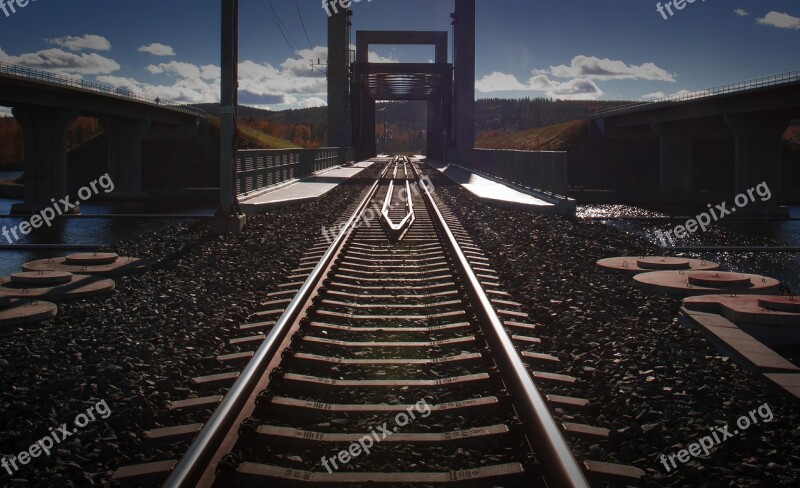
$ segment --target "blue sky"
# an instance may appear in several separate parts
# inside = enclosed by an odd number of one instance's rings
[[[660,15],[653,0],[478,0],[476,97],[549,97],[573,99],[648,99],[800,68],[800,1],[784,0],[671,0],[684,3],[682,11],[671,6]],[[6,16],[0,8],[0,61],[51,70],[117,85],[179,102],[210,102],[219,99],[219,0],[174,0],[159,2],[124,2],[116,0],[34,0]],[[310,69],[311,59],[325,62],[327,17],[319,0],[270,0],[297,49],[291,49],[268,13],[269,0],[241,0],[240,77],[242,103],[276,110],[325,104],[326,84],[324,74]],[[354,30],[449,30],[453,0],[364,0],[354,6]],[[433,49],[390,46],[375,49],[372,59],[399,62],[426,62],[433,57]],[[301,26],[301,14],[309,39]]]

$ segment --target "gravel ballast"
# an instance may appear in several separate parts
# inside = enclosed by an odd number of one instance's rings
[[[668,296],[645,293],[635,288],[629,277],[603,272],[594,264],[598,259],[615,256],[659,255],[659,248],[598,222],[578,222],[555,216],[536,215],[482,205],[473,196],[431,172],[438,195],[454,212],[479,246],[485,251],[509,292],[526,307],[543,341],[541,351],[561,358],[565,373],[580,378],[573,394],[592,400],[590,424],[613,429],[610,443],[578,443],[577,452],[586,459],[633,465],[648,473],[640,486],[796,486],[800,471],[800,409],[715,350],[700,332],[677,323],[680,300]],[[774,419],[766,424],[756,412],[759,423],[714,447],[709,457],[692,458],[687,465],[679,462],[667,472],[659,457],[677,453],[710,433],[710,429],[731,424],[730,433],[734,432],[736,420],[767,403]]]
[[[89,424],[55,447],[49,457],[40,456],[11,475],[0,468],[0,482],[5,486],[107,486],[111,473],[119,466],[170,459],[177,452],[157,449],[141,437],[145,430],[177,423],[164,409],[166,402],[201,395],[191,388],[189,378],[219,372],[219,366],[208,358],[231,351],[226,342],[277,286],[320,236],[320,226],[330,226],[366,188],[374,168],[315,202],[276,210],[252,219],[243,235],[207,239],[207,223],[184,224],[120,244],[112,251],[153,261],[151,273],[117,280],[117,290],[109,297],[61,304],[59,316],[47,326],[5,332],[0,342],[0,397],[2,401],[0,454],[15,455],[101,400],[106,402],[112,414]],[[626,278],[601,272],[594,264],[597,259],[619,255],[653,254],[657,249],[600,223],[579,223],[553,216],[540,216],[485,206],[443,178],[434,178],[437,194],[449,205],[483,249],[516,300],[523,302],[533,321],[541,325],[542,351],[560,357],[567,373],[580,378],[576,393],[592,400],[591,423],[616,430],[611,443],[581,443],[578,451],[591,459],[635,465],[649,473],[642,486],[793,486],[800,475],[798,409],[715,351],[698,332],[677,324],[678,299],[638,292]],[[759,424],[717,446],[709,458],[697,458],[667,474],[658,457],[674,453],[767,402],[775,420]]]
[[[53,448],[49,457],[41,455],[11,474],[0,468],[0,484],[6,486],[77,487],[109,485],[110,474],[118,467],[175,458],[176,450],[162,451],[142,437],[145,430],[184,423],[186,418],[166,412],[165,403],[206,394],[191,388],[190,378],[219,372],[221,366],[210,358],[231,350],[226,341],[242,334],[233,329],[244,322],[297,265],[304,252],[321,238],[321,226],[329,226],[366,190],[378,168],[372,168],[317,201],[276,210],[251,219],[242,235],[209,238],[207,221],[177,226],[122,243],[111,250],[119,254],[149,259],[155,264],[148,274],[117,279],[117,290],[110,296],[60,304],[59,316],[49,325],[0,331],[0,400],[4,408],[0,417],[0,456],[15,456],[64,423],[75,431],[74,418],[104,399],[112,414],[92,422]]]

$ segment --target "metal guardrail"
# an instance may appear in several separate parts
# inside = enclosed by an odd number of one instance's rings
[[[238,195],[246,195],[289,180],[305,177],[320,171],[355,160],[353,148],[334,148],[270,150],[240,150],[237,154],[236,182]]]
[[[792,83],[800,82],[800,70],[787,72],[719,86],[697,91],[678,94],[655,100],[635,103],[596,112],[591,115],[593,119],[612,115],[659,107],[657,106],[708,98],[728,94],[743,92],[751,90],[782,85]]]
[[[462,166],[477,173],[482,174],[526,188],[549,196],[566,198],[568,194],[568,165],[566,152],[528,151],[510,150],[469,149],[449,149],[447,156],[448,162]]]
[[[8,63],[0,62],[0,73],[7,74],[60,85],[88,90],[104,94],[161,106],[206,118],[212,118],[211,114],[186,104],[182,104],[147,95],[122,87],[118,87],[108,84],[69,76]]]

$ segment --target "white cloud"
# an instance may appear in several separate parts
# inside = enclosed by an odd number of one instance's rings
[[[628,65],[622,61],[605,58],[601,59],[596,57],[579,55],[574,57],[569,66],[562,65],[558,66],[552,66],[547,70],[550,74],[559,78],[575,78],[579,77],[596,80],[639,80],[675,82],[674,75],[650,62],[639,65]]]
[[[763,18],[757,19],[757,23],[783,29],[800,29],[800,18],[789,15],[789,14],[771,11]]]
[[[741,9],[735,9],[734,11],[737,15],[742,17],[746,17],[750,15],[748,11],[745,10],[740,8]]]
[[[483,93],[514,91],[521,91],[540,92],[551,98],[570,100],[593,100],[601,97],[604,93],[593,80],[585,78],[577,78],[566,81],[551,80],[547,75],[534,73],[527,83],[523,84],[512,74],[496,72],[486,76],[476,82],[476,90]]]
[[[530,89],[518,81],[515,75],[499,72],[494,72],[485,76],[476,82],[476,90],[485,93],[511,91],[524,91]]]
[[[299,105],[304,108],[322,107],[328,105],[322,98],[316,97],[310,97],[299,101]]]
[[[18,56],[10,56],[0,48],[0,61],[53,72],[74,75],[92,75],[109,74],[120,70],[120,65],[115,61],[95,53],[87,54],[76,54],[53,48],[32,53],[25,53]]]
[[[399,60],[393,56],[387,57],[380,56],[377,52],[370,51],[368,55],[368,59],[370,63],[399,63]]]
[[[675,98],[687,95],[700,96],[709,95],[710,93],[705,90],[692,91],[685,89],[683,89],[668,95],[664,91],[659,91],[643,95],[640,99],[644,101],[650,101],[663,99],[670,98]]]
[[[49,43],[54,44],[72,51],[92,50],[97,51],[110,51],[112,47],[110,41],[103,36],[86,34],[80,37],[68,36],[50,39],[46,39]]]
[[[155,56],[175,56],[176,54],[174,50],[171,46],[159,43],[152,43],[145,46],[138,47],[138,52],[143,52],[151,54]]]
[[[540,92],[552,98],[579,100],[591,100],[601,98],[604,94],[603,90],[597,85],[596,81],[622,80],[637,80],[675,82],[675,75],[650,62],[639,65],[628,65],[622,61],[579,55],[574,57],[569,65],[551,66],[546,69],[532,69],[532,77],[525,83],[519,81],[514,74],[495,72],[485,76],[476,82],[477,91],[485,93],[497,92],[520,91]]]
[[[654,92],[643,95],[640,98],[641,100],[646,101],[656,100],[664,98],[667,96],[665,92],[661,91],[656,91],[658,92]]]
[[[239,63],[239,78],[240,102],[250,105],[270,109],[279,106],[309,107],[324,106],[327,85],[324,73],[311,69],[311,59],[316,64],[318,60],[324,66],[327,62],[327,48],[319,46],[314,48],[300,51],[301,59],[287,59],[277,67],[267,63],[257,63],[248,59]],[[199,65],[176,60],[166,63],[152,64],[144,68],[152,75],[164,76],[168,81],[162,84],[154,84],[144,83],[132,78],[117,76],[99,76],[97,80],[120,88],[143,93],[166,100],[187,103],[213,102],[219,99],[221,71],[217,65]]]

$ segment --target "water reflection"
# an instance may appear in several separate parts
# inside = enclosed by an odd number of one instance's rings
[[[699,231],[675,242],[677,246],[687,247],[696,246],[783,246],[800,247],[800,220],[723,220],[704,232]],[[768,252],[738,253],[720,251],[695,254],[690,256],[718,262],[727,270],[768,275],[780,280],[796,292],[800,292],[800,253],[782,253]],[[620,206],[598,205],[596,206],[583,206],[578,209],[578,216],[597,218],[609,217],[609,220],[600,220],[625,233],[657,245],[661,245],[657,232],[665,233],[686,220],[664,219],[668,214],[636,207]],[[652,220],[614,220],[622,217],[638,217],[655,218]],[[800,215],[800,207],[792,207],[791,211],[792,215]]]

